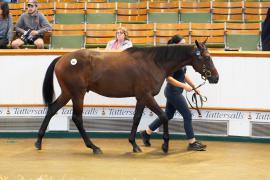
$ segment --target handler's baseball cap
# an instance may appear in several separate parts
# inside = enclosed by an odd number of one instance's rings
[[[38,4],[37,0],[29,0],[27,4],[28,5],[38,6]]]

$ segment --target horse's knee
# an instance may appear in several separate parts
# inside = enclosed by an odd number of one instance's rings
[[[142,114],[137,115],[136,113],[133,118],[135,121],[141,119]]]
[[[72,119],[76,120],[80,118],[80,116],[74,113],[72,115]]]
[[[133,126],[137,126],[136,127],[139,125],[140,121],[139,120],[135,120],[134,118]]]
[[[74,114],[72,116],[72,121],[73,119],[74,123],[76,123],[81,126],[83,122],[81,116]]]
[[[46,116],[52,116],[56,114],[57,110],[54,105],[49,105],[48,108]]]

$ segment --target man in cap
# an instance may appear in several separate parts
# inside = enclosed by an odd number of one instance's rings
[[[15,26],[16,32],[17,33],[19,34],[19,38],[13,41],[12,43],[12,47],[16,49],[18,49],[21,45],[26,44],[34,44],[39,49],[43,49],[44,47],[44,43],[43,39],[44,33],[51,30],[51,26],[48,21],[44,16],[43,14],[38,11],[38,2],[35,0],[29,0],[27,4],[27,12],[22,14],[19,19]]]

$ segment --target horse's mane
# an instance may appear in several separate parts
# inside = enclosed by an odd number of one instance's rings
[[[144,56],[153,57],[154,60],[156,64],[160,65],[168,61],[176,59],[179,59],[179,57],[184,58],[190,55],[194,47],[194,45],[169,45],[165,46],[147,47],[132,47],[125,50],[127,52],[132,56],[135,53],[140,52],[144,54]]]

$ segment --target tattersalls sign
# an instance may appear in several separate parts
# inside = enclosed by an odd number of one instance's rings
[[[202,117],[199,117],[197,111],[192,109],[192,114],[194,119],[220,120],[234,120],[232,119],[241,120],[264,121],[270,121],[270,112],[243,111],[223,110],[201,110],[202,114]],[[106,117],[133,117],[134,113],[135,113],[135,109],[131,107],[84,107],[83,116]],[[47,107],[42,107],[38,106],[36,107],[0,107],[0,116],[4,117],[7,116],[45,116],[47,111]],[[72,107],[64,107],[57,112],[57,116],[72,116]],[[146,108],[144,112],[143,111],[143,116],[156,117],[155,114]],[[177,111],[175,114],[175,118],[179,118],[182,119],[181,115]]]
[[[202,114],[202,117],[199,117],[197,111],[192,109],[192,114],[194,119],[220,120],[241,120],[264,121],[270,121],[270,112],[243,111],[223,110],[201,110]],[[133,107],[84,107],[83,116],[104,117],[118,117],[120,118],[133,117],[135,110]],[[8,117],[15,116],[30,116],[28,117],[35,116],[45,116],[47,111],[46,107],[36,106],[38,107],[0,107],[0,116],[5,117],[10,116]],[[57,116],[61,116],[65,117],[72,116],[72,107],[64,107],[57,112]],[[143,111],[143,116],[147,116],[155,118],[157,116],[147,108]],[[183,119],[177,111],[175,114],[175,118]]]
[[[134,108],[125,108],[105,107],[84,107],[83,116],[98,116],[103,117],[101,116],[112,117],[133,117],[133,116],[135,112]],[[0,107],[0,116],[45,116],[47,112],[47,107]],[[64,107],[58,111],[56,115],[59,116],[72,116],[72,107]],[[145,115],[145,112],[142,114]]]
[[[228,127],[227,134],[233,136],[251,136],[252,128],[254,123],[261,124],[270,124],[270,112],[249,111],[229,110],[211,110],[207,109],[201,110],[202,117],[199,117],[197,111],[192,109],[191,112],[192,112],[193,120],[204,124],[204,121],[208,123],[227,123]],[[27,120],[36,119],[42,120],[45,116],[47,111],[47,107],[39,106],[27,107],[0,107],[0,127],[2,124],[6,132],[8,130],[8,126],[15,127],[18,120],[19,122],[21,117],[23,122],[27,123]],[[119,120],[124,120],[132,121],[133,116],[135,111],[135,107],[105,107],[85,106],[83,113],[83,117],[88,120],[92,118],[97,119],[102,123],[102,119],[107,122],[111,119],[112,123]],[[65,106],[57,112],[50,123],[49,130],[58,131],[69,131],[69,120],[72,115],[72,106]],[[140,124],[138,128],[138,131],[147,127],[157,116],[153,112],[146,108],[145,107]],[[173,120],[179,121],[183,121],[182,116],[177,112],[176,112]],[[114,126],[108,125],[107,130],[116,131],[113,129],[109,129]],[[8,131],[12,131],[12,128],[11,129]]]
[[[258,112],[256,113],[254,113],[255,119],[255,120],[259,120],[268,121],[270,122],[270,113],[266,113]]]
[[[47,110],[48,109],[44,107],[42,108],[29,108],[19,107],[15,107],[10,109],[9,110],[8,108],[7,113],[11,114],[11,113],[15,115],[26,115],[41,116],[46,114]]]

